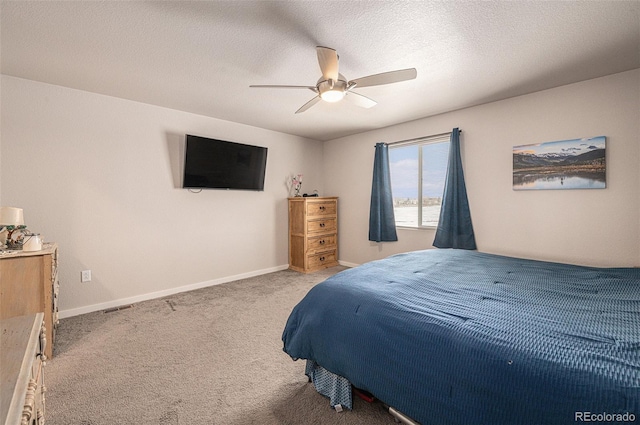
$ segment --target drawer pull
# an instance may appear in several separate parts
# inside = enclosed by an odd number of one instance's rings
[[[319,243],[319,245],[324,245],[325,244],[325,240],[320,240]]]
[[[321,261],[325,261],[325,257],[323,256],[318,259]]]
[[[323,211],[327,208],[324,206],[319,206],[319,210],[322,211]]]
[[[321,223],[320,222],[319,227],[324,228],[325,227],[325,223],[323,223],[325,222]]]

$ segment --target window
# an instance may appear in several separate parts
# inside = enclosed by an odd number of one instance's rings
[[[450,135],[447,135],[424,139],[408,144],[400,143],[396,145],[390,144],[389,149],[390,168],[396,226],[417,228],[430,227],[437,227],[439,218],[447,170]]]

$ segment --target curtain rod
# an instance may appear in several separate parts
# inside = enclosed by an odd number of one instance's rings
[[[414,142],[436,138],[448,135],[449,135],[453,132],[447,132],[443,133],[416,138],[399,141],[386,143],[387,145],[406,144]],[[459,130],[460,133],[462,133],[462,130]]]

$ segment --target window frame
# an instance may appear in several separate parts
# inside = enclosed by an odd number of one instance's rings
[[[438,224],[432,225],[423,225],[423,170],[423,147],[427,145],[443,143],[448,143],[450,151],[451,133],[442,134],[404,141],[399,142],[389,143],[388,147],[391,152],[392,149],[413,146],[418,146],[418,198],[417,202],[418,208],[418,225],[416,226],[398,225],[395,219],[395,213],[394,216],[394,221],[396,228],[414,230],[432,230],[437,228]],[[447,164],[445,168],[445,183],[448,166],[448,155],[447,157]]]

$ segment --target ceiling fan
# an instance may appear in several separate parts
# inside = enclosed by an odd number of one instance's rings
[[[346,97],[359,107],[369,108],[376,105],[375,101],[351,90],[356,87],[365,87],[388,84],[414,79],[417,75],[416,69],[412,68],[387,72],[363,77],[348,81],[339,71],[339,57],[336,50],[326,47],[316,46],[317,55],[322,75],[314,86],[274,85],[249,85],[253,88],[275,88],[298,89],[307,89],[313,91],[317,95],[297,110],[296,114],[306,111],[321,100],[328,102],[337,102]]]

